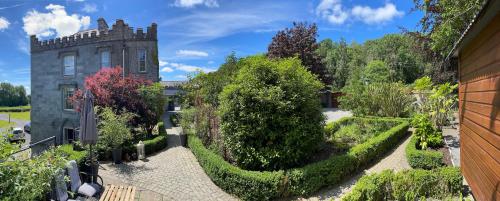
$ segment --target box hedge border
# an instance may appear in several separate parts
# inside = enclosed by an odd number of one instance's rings
[[[459,197],[461,194],[463,178],[458,167],[444,167],[431,170],[415,169],[402,171],[396,173],[390,170],[386,170],[380,173],[372,174],[363,176],[355,185],[352,191],[342,198],[343,201],[386,200],[419,200],[423,197],[444,200],[451,199],[453,197]]]
[[[431,169],[437,168],[443,166],[444,166],[444,164],[443,160],[444,156],[442,152],[437,151],[427,150],[421,150],[417,149],[418,138],[414,135],[412,135],[411,139],[406,148],[406,156],[409,164],[412,168]]]
[[[346,154],[334,156],[328,159],[302,167],[281,171],[250,171],[239,168],[227,162],[221,157],[206,148],[198,137],[193,134],[188,134],[188,144],[198,161],[212,181],[227,192],[237,196],[243,200],[268,200],[280,197],[286,197],[292,195],[308,195],[326,186],[337,184],[348,176],[353,174],[362,168],[383,156],[386,152],[394,148],[395,145],[406,136],[409,125],[408,121],[400,119],[348,117],[340,119],[339,121],[330,123],[325,127],[327,134],[331,134],[332,128],[343,123],[357,119],[365,121],[387,121],[398,122],[399,124],[371,139],[362,144],[357,145],[351,148]]]
[[[150,139],[144,140],[143,141],[146,155],[150,155],[162,150],[166,147],[167,147],[167,135],[165,127],[163,122],[159,122],[157,125],[158,129],[158,135],[157,135]],[[123,152],[126,153],[132,154],[137,152],[136,145],[138,142],[134,143],[133,143],[126,145],[128,146],[123,147]]]

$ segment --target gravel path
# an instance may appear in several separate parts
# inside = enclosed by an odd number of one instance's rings
[[[352,113],[349,111],[339,110],[341,109],[335,108],[323,108],[322,111],[326,118],[326,123],[327,123],[338,120],[343,117],[348,117],[352,116]]]
[[[342,196],[351,191],[357,180],[359,180],[363,175],[371,173],[377,173],[387,169],[391,169],[397,171],[407,169],[411,169],[406,159],[405,149],[410,140],[409,135],[403,142],[398,145],[396,149],[391,152],[384,158],[369,168],[347,180],[338,185],[322,190],[314,195],[310,197],[306,198],[297,198],[294,200],[305,200],[311,201],[320,200],[339,200]]]
[[[117,184],[126,184],[135,186],[139,188],[139,194],[135,197],[139,200],[153,201],[162,200],[237,200],[234,197],[228,194],[215,185],[205,173],[189,149],[180,146],[179,129],[175,128],[167,128],[168,140],[168,147],[164,150],[154,155],[147,157],[147,160],[141,161],[141,160],[117,165],[110,163],[103,164],[99,171],[99,175],[101,175],[106,183]],[[169,125],[168,114],[163,117],[165,125]]]

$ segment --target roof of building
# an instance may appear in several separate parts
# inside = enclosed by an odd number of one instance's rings
[[[447,59],[458,56],[460,50],[471,42],[473,38],[475,38],[489,23],[500,11],[500,0],[486,0],[482,6],[479,12],[475,15],[473,19],[461,36],[458,41],[454,44],[453,48],[448,55]]]
[[[187,81],[160,81],[160,84],[165,87],[180,87],[182,85],[187,83]]]

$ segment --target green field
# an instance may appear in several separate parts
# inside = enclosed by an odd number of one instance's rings
[[[30,111],[26,111],[28,112],[1,112],[1,114],[10,114],[10,118],[13,119],[17,119],[29,121],[30,119]]]
[[[7,121],[0,120],[0,128],[9,128],[7,127],[11,126],[15,124],[12,122],[10,123]]]

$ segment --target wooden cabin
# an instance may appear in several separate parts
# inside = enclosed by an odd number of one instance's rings
[[[455,46],[450,56],[458,60],[459,94],[460,132],[460,164],[462,173],[470,186],[476,200],[500,200],[500,0],[487,0],[480,11]]]

